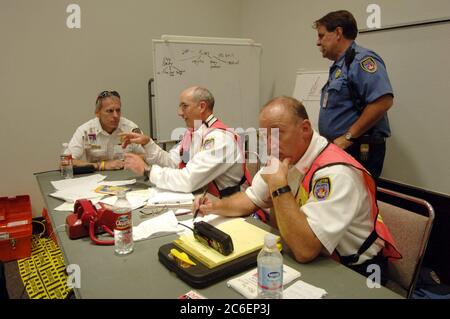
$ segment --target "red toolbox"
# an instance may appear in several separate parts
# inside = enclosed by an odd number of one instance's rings
[[[8,197],[0,197],[0,261],[8,261],[25,258],[31,255],[32,218],[32,212],[30,198],[28,195],[20,195],[22,196]]]

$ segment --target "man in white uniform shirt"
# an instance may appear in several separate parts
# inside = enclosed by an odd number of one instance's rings
[[[264,106],[260,115],[260,127],[267,130],[268,140],[268,150],[273,143],[279,145],[279,158],[271,157],[268,166],[260,170],[254,178],[252,185],[245,191],[224,199],[212,202],[208,199],[196,199],[194,207],[200,207],[200,213],[207,214],[211,212],[226,216],[246,216],[260,208],[273,208],[270,218],[271,224],[279,229],[282,237],[297,261],[304,263],[312,261],[321,253],[333,256],[349,267],[367,276],[367,266],[372,263],[381,266],[381,282],[385,281],[387,262],[386,257],[381,254],[385,245],[391,247],[390,236],[381,236],[388,241],[382,240],[377,229],[373,237],[378,210],[372,204],[374,199],[372,179],[361,165],[354,159],[313,130],[304,106],[298,101],[289,97],[280,97],[274,99]],[[279,141],[271,141],[271,134],[273,129],[278,129]],[[399,258],[399,255],[389,252],[391,257]]]
[[[71,152],[75,166],[93,165],[96,170],[107,170],[122,169],[124,164],[123,159],[123,154],[125,150],[121,148],[121,142],[119,134],[123,132],[140,131],[137,125],[131,121],[121,116],[121,102],[119,93],[116,91],[103,91],[98,96],[96,100],[95,118],[90,120],[77,128],[69,144],[69,151]],[[144,154],[143,148],[138,145],[130,145],[130,147],[126,150],[138,154]]]
[[[245,166],[244,157],[239,147],[239,138],[213,115],[214,98],[210,91],[202,87],[195,86],[187,89],[181,93],[178,114],[185,121],[187,130],[181,142],[169,152],[163,151],[150,137],[140,134],[131,133],[121,134],[125,138],[124,146],[133,143],[143,144],[146,154],[146,163],[136,155],[126,153],[125,160],[125,168],[131,170],[140,175],[145,175],[157,187],[174,191],[187,192],[192,192],[201,188],[207,186],[210,193],[218,197],[228,196],[241,190],[241,186],[251,181]]]

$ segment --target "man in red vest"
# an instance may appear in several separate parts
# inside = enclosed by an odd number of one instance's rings
[[[279,229],[281,236],[290,249],[297,261],[304,263],[312,261],[320,254],[331,255],[344,264],[366,276],[373,272],[372,263],[380,266],[381,283],[385,282],[386,277],[387,257],[400,258],[387,228],[383,223],[376,204],[376,188],[372,177],[355,159],[313,130],[304,106],[294,98],[286,97],[278,97],[267,103],[260,112],[260,128],[266,129],[268,148],[278,147],[278,158],[272,156],[267,166],[261,169],[254,178],[251,186],[245,191],[215,202],[205,199],[199,207],[200,200],[196,199],[195,206],[200,208],[201,213],[206,214],[212,211],[223,216],[244,216],[260,208],[272,208],[270,219],[271,224]],[[278,129],[279,140],[273,140],[271,133]]]
[[[142,134],[130,133],[121,134],[124,138],[123,148],[130,143],[142,144],[146,152],[146,162],[133,154],[125,154],[125,169],[131,170],[140,175],[144,175],[157,187],[174,191],[187,192],[192,192],[207,186],[210,193],[218,197],[224,197],[240,191],[243,184],[250,184],[250,177],[245,165],[244,154],[240,148],[239,137],[231,131],[219,120],[213,115],[214,98],[210,91],[202,87],[197,86],[186,89],[181,93],[178,114],[185,121],[187,129],[181,142],[169,152],[164,151],[149,137]]]

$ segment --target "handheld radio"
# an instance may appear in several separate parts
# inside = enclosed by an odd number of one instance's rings
[[[234,248],[231,236],[210,224],[202,221],[194,223],[194,237],[203,244],[209,246],[223,255],[227,256],[233,252]]]

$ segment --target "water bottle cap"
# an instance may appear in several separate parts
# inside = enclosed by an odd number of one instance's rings
[[[275,235],[271,234],[266,234],[264,238],[264,242],[265,246],[270,247],[276,245],[277,239],[277,237]]]
[[[118,198],[121,198],[126,197],[126,193],[125,190],[121,189],[117,190],[117,194],[116,192]]]

